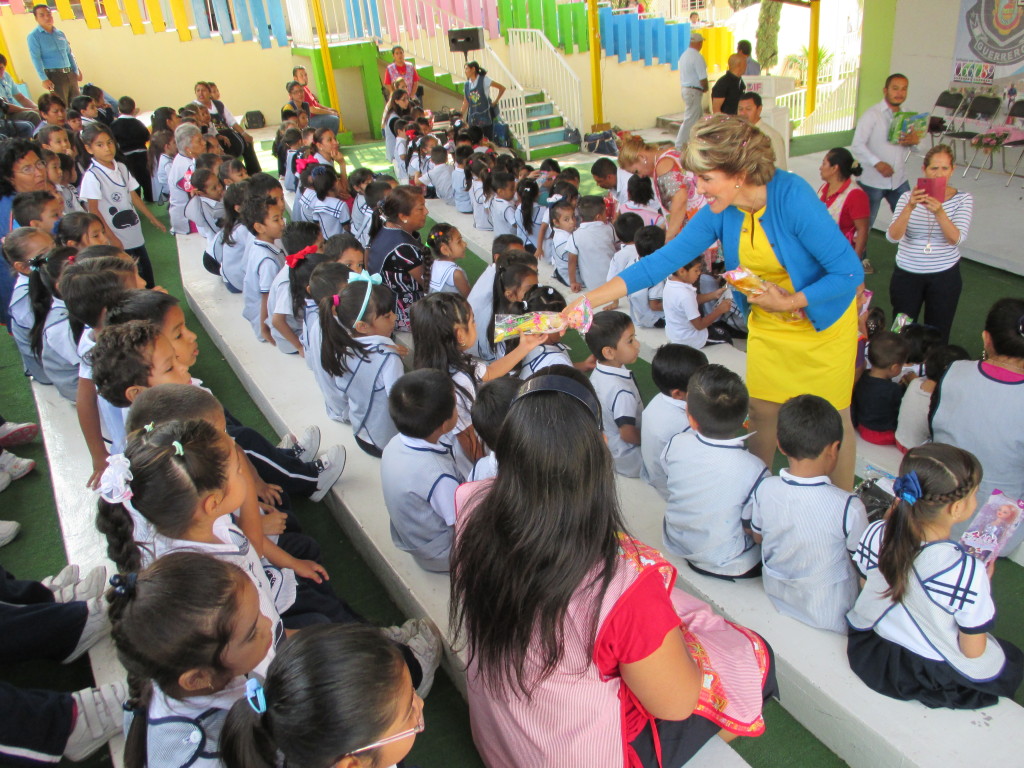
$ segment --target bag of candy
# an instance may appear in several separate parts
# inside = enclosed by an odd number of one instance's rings
[[[1021,518],[1024,513],[1024,501],[1011,499],[997,489],[993,491],[987,503],[979,509],[968,528],[962,536],[960,542],[968,551],[987,565],[998,557],[1002,549],[1021,523]]]
[[[723,276],[727,282],[746,296],[758,296],[766,292],[768,283],[745,267],[741,266],[736,269],[725,272]],[[772,313],[778,315],[786,322],[798,322],[804,320],[806,316],[802,309]]]
[[[535,312],[519,315],[496,315],[494,321],[494,343],[516,336],[527,334],[545,334],[558,332],[571,328],[583,333],[590,329],[593,319],[593,311],[588,301],[584,301],[566,314],[555,312]]]

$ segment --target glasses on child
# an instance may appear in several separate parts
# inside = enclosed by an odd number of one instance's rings
[[[404,739],[421,733],[425,729],[425,725],[422,711],[420,711],[416,726],[412,728],[377,741],[356,750],[349,752],[348,755],[354,755],[372,750]]]

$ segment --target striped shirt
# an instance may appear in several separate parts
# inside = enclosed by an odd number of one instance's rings
[[[859,590],[857,578],[850,556],[856,549],[867,523],[865,507],[858,497],[835,486],[825,476],[809,478],[795,477],[784,468],[778,477],[767,477],[755,488],[750,521],[751,530],[762,536],[763,583],[766,592],[779,612],[815,627],[843,634],[847,632],[846,613],[853,606]]]
[[[948,243],[935,216],[922,205],[917,205],[911,212],[904,237],[896,241],[887,230],[886,237],[890,242],[898,242],[899,246],[896,257],[896,265],[906,271],[920,274],[935,273],[947,270],[957,264],[961,256],[959,246],[967,238],[973,211],[973,196],[966,192],[958,192],[941,205],[947,216],[959,231],[960,236],[956,244]],[[893,214],[893,219],[898,218],[910,199],[911,191],[901,195]]]

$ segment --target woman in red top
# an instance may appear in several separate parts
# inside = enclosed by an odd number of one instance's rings
[[[834,148],[827,153],[819,169],[820,177],[824,183],[818,190],[818,195],[860,258],[866,275],[875,271],[866,257],[866,247],[869,229],[870,202],[866,194],[852,177],[861,175],[863,169],[846,148]]]

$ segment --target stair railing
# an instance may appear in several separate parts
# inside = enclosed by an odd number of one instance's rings
[[[570,127],[581,130],[583,123],[582,90],[580,79],[566,62],[564,57],[540,31],[532,29],[508,29],[508,44],[512,68],[523,85],[528,89],[542,91]]]

